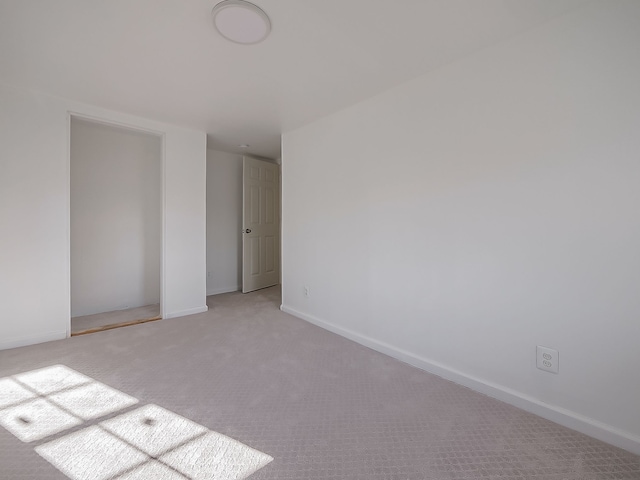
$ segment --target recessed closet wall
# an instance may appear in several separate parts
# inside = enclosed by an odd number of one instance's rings
[[[70,152],[71,217],[70,221],[71,281],[71,316],[75,317],[160,303],[162,220],[161,202],[162,154],[162,142],[159,136],[73,117],[71,121]]]

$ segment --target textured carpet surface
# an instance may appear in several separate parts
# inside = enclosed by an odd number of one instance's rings
[[[55,365],[64,365],[113,390],[139,400],[136,405],[119,395],[125,409],[90,421],[112,425],[112,418],[150,403],[274,458],[249,478],[253,479],[392,479],[396,480],[449,479],[542,479],[559,480],[640,479],[640,457],[608,445],[419,370],[278,311],[279,289],[271,288],[248,294],[234,293],[208,297],[209,313],[145,324],[0,352],[0,379]],[[62,433],[24,442],[4,428],[0,428],[0,479],[63,479],[67,477],[37,453],[36,448],[49,453]],[[136,478],[162,478],[163,466],[154,464],[134,473]],[[173,459],[190,467],[187,451]],[[82,427],[69,426],[71,433]],[[104,395],[116,395],[104,388]]]

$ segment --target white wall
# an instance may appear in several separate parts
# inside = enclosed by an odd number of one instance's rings
[[[65,337],[68,333],[70,316],[69,265],[69,112],[161,134],[164,142],[163,217],[162,307],[165,318],[206,311],[205,236],[206,222],[205,217],[206,133],[131,116],[22,89],[0,86],[0,348],[7,348]]]
[[[241,288],[242,242],[242,156],[213,150],[207,150],[207,295],[236,291]]]
[[[160,302],[160,279],[162,227],[162,141],[160,136],[71,118],[71,317],[155,304]]]
[[[283,137],[283,309],[402,359],[618,445],[640,453],[640,347],[640,215],[640,54],[640,1],[601,1],[520,37],[415,80],[293,132]],[[550,374],[535,368],[535,345],[549,346],[560,351],[560,374]],[[310,286],[310,298],[303,296],[303,285]]]

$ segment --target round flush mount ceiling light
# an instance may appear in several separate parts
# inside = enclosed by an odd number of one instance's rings
[[[252,3],[242,0],[224,0],[214,6],[212,13],[213,21],[216,29],[223,37],[233,42],[241,44],[254,44],[263,41],[269,34],[271,30],[271,23],[269,18],[264,11]]]

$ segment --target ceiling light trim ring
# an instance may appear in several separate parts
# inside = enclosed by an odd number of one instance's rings
[[[211,13],[213,22],[217,32],[224,38],[236,44],[249,45],[260,43],[268,37],[271,31],[271,21],[267,14],[259,7],[254,4],[244,0],[223,0],[214,6]],[[222,13],[230,8],[246,10],[245,15],[248,13],[253,14],[251,21],[261,20],[263,24],[259,26],[265,30],[259,30],[258,33],[247,31],[248,23],[242,30],[238,30],[238,25],[229,23],[225,25],[219,24],[225,21]],[[246,37],[247,34],[254,33],[253,37]]]

